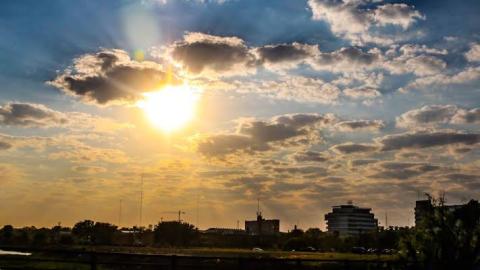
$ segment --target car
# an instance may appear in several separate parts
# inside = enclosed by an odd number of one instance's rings
[[[252,248],[252,251],[257,252],[263,252],[264,250],[260,248],[256,247]]]
[[[359,254],[363,254],[367,253],[367,250],[363,247],[353,247],[351,250],[352,253]]]

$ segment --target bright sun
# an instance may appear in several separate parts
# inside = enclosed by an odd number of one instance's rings
[[[157,127],[166,132],[171,132],[179,129],[185,126],[195,116],[196,108],[200,95],[200,91],[192,88],[187,85],[183,85],[179,86],[169,86],[155,92],[145,93],[144,95],[144,99],[137,104],[146,114],[155,127]]]

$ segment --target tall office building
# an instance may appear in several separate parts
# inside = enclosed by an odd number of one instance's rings
[[[363,208],[356,206],[349,202],[347,205],[333,206],[332,211],[324,216],[327,223],[327,231],[333,233],[337,233],[341,236],[347,236],[356,235],[367,232],[376,230],[378,227],[378,221],[371,212],[371,208]]]

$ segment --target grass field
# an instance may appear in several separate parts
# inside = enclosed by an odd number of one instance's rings
[[[247,249],[202,248],[186,248],[182,249],[143,247],[80,247],[77,251],[81,253],[96,252],[99,258],[115,261],[122,261],[129,260],[127,254],[148,255],[165,255],[188,256],[181,261],[194,259],[199,262],[205,262],[205,257],[209,257],[213,260],[236,262],[238,258],[244,258],[250,262],[249,258],[255,261],[258,259],[275,259],[304,260],[303,265],[314,264],[321,261],[331,261],[332,263],[346,261],[361,263],[375,263],[382,262],[386,263],[391,262],[393,263],[399,258],[395,255],[354,254],[352,253],[292,252],[271,250],[261,251],[254,251]],[[0,256],[0,269],[7,267],[6,269],[76,269],[81,270],[86,269],[90,269],[89,262],[89,255],[76,255],[77,253],[73,251],[74,256],[53,252],[44,253],[39,251],[34,253],[28,259],[23,256],[16,256],[15,260],[6,259],[13,256]],[[140,263],[145,263],[152,259],[157,258],[156,256],[141,257],[129,262]],[[171,257],[161,257],[161,260],[168,263]],[[111,269],[102,266],[96,269]],[[65,264],[65,260],[73,262]]]
[[[220,248],[164,248],[142,247],[135,248],[123,247],[99,247],[94,250],[101,252],[112,252],[127,253],[148,254],[171,255],[222,257],[261,257],[268,258],[291,259],[324,260],[341,260],[364,261],[390,261],[398,259],[398,255],[387,255],[343,253],[333,252],[293,252],[289,251],[267,250],[259,252],[248,249]]]

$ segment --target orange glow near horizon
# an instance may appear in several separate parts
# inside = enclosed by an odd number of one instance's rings
[[[185,84],[180,86],[168,86],[157,91],[144,94],[144,99],[137,104],[145,113],[148,118],[153,125],[163,131],[169,133],[180,129],[186,126],[195,116],[197,109],[197,104],[199,100],[201,92],[199,89],[195,89]]]

